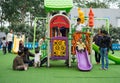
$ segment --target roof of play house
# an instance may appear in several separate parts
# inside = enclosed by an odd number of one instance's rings
[[[56,10],[66,10],[68,13],[73,6],[73,0],[44,0],[44,4],[46,11],[51,12],[49,11]]]

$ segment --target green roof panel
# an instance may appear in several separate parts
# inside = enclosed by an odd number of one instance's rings
[[[54,10],[63,10],[70,11],[70,10],[73,6],[73,0],[44,0],[44,4],[45,8],[48,12]]]

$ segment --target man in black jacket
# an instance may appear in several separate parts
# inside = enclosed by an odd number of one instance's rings
[[[110,37],[108,36],[106,31],[104,29],[102,32],[102,38],[100,42],[100,50],[101,60],[102,64],[101,69],[107,70],[108,68],[109,63],[108,58],[108,51],[110,50],[108,50],[111,43]],[[104,64],[104,59],[105,57],[106,64]]]
[[[34,54],[29,51],[27,47],[24,47],[24,54],[23,59],[24,63],[28,64],[29,66],[33,66],[34,62],[34,60],[30,60],[30,56],[33,57],[34,57]]]

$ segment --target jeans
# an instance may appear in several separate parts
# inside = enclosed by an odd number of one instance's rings
[[[104,68],[102,69],[107,68],[108,70],[108,63],[109,65],[108,58],[108,53],[107,48],[100,48],[100,52],[102,65],[101,68]],[[104,59],[105,57],[106,64],[105,66]]]
[[[8,46],[8,52],[11,53],[12,47],[12,41],[9,41]]]

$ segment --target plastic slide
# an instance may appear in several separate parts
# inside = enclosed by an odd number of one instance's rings
[[[41,66],[45,63],[47,62],[47,56],[41,59],[41,63],[40,66]]]
[[[25,36],[23,35],[20,37],[19,37],[16,35],[14,35],[14,40],[13,45],[13,49],[12,49],[14,53],[17,53],[19,49],[19,42],[21,39],[24,43],[24,40]]]
[[[41,47],[42,56],[41,57],[41,62],[40,66],[41,66],[45,63],[47,62],[47,44],[46,46],[44,42]]]
[[[80,70],[84,70],[87,71],[92,69],[92,65],[90,61],[89,56],[87,50],[84,52],[80,53],[76,51],[77,59],[78,63],[78,67]]]
[[[41,62],[40,66],[41,66],[45,63],[47,62],[47,52],[46,54],[47,50],[42,50]]]
[[[117,64],[120,64],[120,57],[113,55],[110,53],[108,53],[108,58],[113,61]],[[92,44],[93,51],[94,50],[97,52],[99,52],[99,46],[95,45],[97,44]]]

